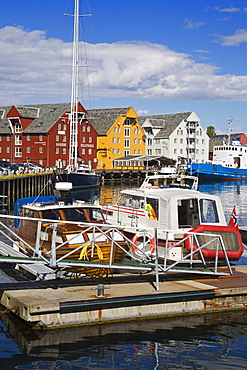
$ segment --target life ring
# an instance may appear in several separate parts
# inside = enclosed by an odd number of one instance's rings
[[[138,233],[133,236],[132,241],[131,247],[133,251],[134,252],[139,255],[143,256],[143,253],[139,251],[141,251],[147,243],[150,243],[150,247],[148,251],[145,252],[145,254],[154,254],[154,253],[156,249],[156,245],[154,236],[150,233],[143,231],[139,231]],[[137,246],[136,248],[137,242],[140,237],[145,237],[145,245],[144,242],[139,245],[137,249]]]

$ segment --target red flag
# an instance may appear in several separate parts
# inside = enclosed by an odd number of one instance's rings
[[[236,216],[236,207],[234,206],[231,216],[229,221],[228,226],[234,227],[238,230],[239,230],[237,217]]]

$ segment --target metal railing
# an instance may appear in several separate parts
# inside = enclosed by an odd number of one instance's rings
[[[9,244],[16,248],[17,244],[19,249],[27,258],[20,258],[13,254],[12,259],[12,263],[43,264],[55,270],[73,268],[79,268],[116,269],[132,271],[154,271],[156,275],[157,290],[159,290],[159,274],[171,271],[175,271],[200,274],[227,275],[232,274],[232,272],[223,239],[220,235],[210,234],[206,235],[212,238],[201,246],[199,242],[198,237],[199,233],[189,233],[181,240],[169,247],[168,235],[169,231],[165,232],[166,238],[165,246],[160,246],[158,242],[159,241],[158,229],[142,230],[142,242],[139,244],[135,243],[127,237],[121,227],[114,225],[91,223],[81,223],[66,221],[62,221],[62,227],[66,229],[66,225],[72,224],[77,226],[76,231],[70,238],[65,241],[58,243],[57,237],[58,233],[58,228],[61,227],[61,220],[39,219],[16,216],[0,215],[2,217],[9,219],[15,218],[37,222],[36,237],[35,245],[32,245],[21,238],[9,227],[4,223],[0,221],[0,235],[2,234]],[[186,250],[186,254],[176,260],[172,260],[169,256],[174,248],[182,248],[185,250],[186,239],[190,239],[191,250]],[[109,251],[109,257],[107,261],[101,258],[94,259],[100,244],[108,243]],[[212,243],[216,245],[214,261],[209,263],[203,256],[203,248],[209,247]],[[50,233],[51,236],[50,249],[45,252],[41,250],[44,240],[42,233],[47,232],[47,228],[51,229]],[[219,253],[221,250],[224,255],[224,262],[228,272],[223,272],[219,270]],[[114,261],[114,248],[119,248],[125,258],[121,261]],[[150,252],[150,232],[152,233],[155,245],[154,251]],[[66,245],[73,244],[73,241],[76,246],[65,252],[60,253]],[[9,262],[9,256],[1,256],[0,261],[5,261]],[[88,251],[88,257],[84,259],[82,251]],[[78,252],[80,257],[74,259],[70,257]],[[89,235],[89,239],[85,242],[84,235]],[[46,229],[41,225],[47,222]]]

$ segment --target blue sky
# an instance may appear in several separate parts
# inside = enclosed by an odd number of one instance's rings
[[[124,106],[133,106],[139,114],[156,114],[195,111],[199,117],[204,128],[210,125],[214,125],[218,133],[227,132],[227,121],[232,117],[232,132],[247,132],[247,1],[209,0],[103,0],[81,0],[81,14],[93,14],[83,18],[81,54],[82,63],[86,68],[81,68],[80,100],[86,108],[98,108]],[[70,101],[71,59],[71,45],[73,29],[73,17],[64,16],[64,13],[73,13],[73,0],[10,0],[1,3],[2,15],[0,22],[0,105],[19,105]]]

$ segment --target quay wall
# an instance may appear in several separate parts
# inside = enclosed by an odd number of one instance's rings
[[[54,172],[41,172],[43,173],[22,174],[7,176],[0,176],[0,195],[4,195],[7,196],[7,200],[5,201],[7,204],[6,209],[9,213],[13,208],[13,206],[16,200],[22,197],[26,197],[35,196],[42,192],[41,196],[42,195],[50,195],[49,181],[53,173]]]

